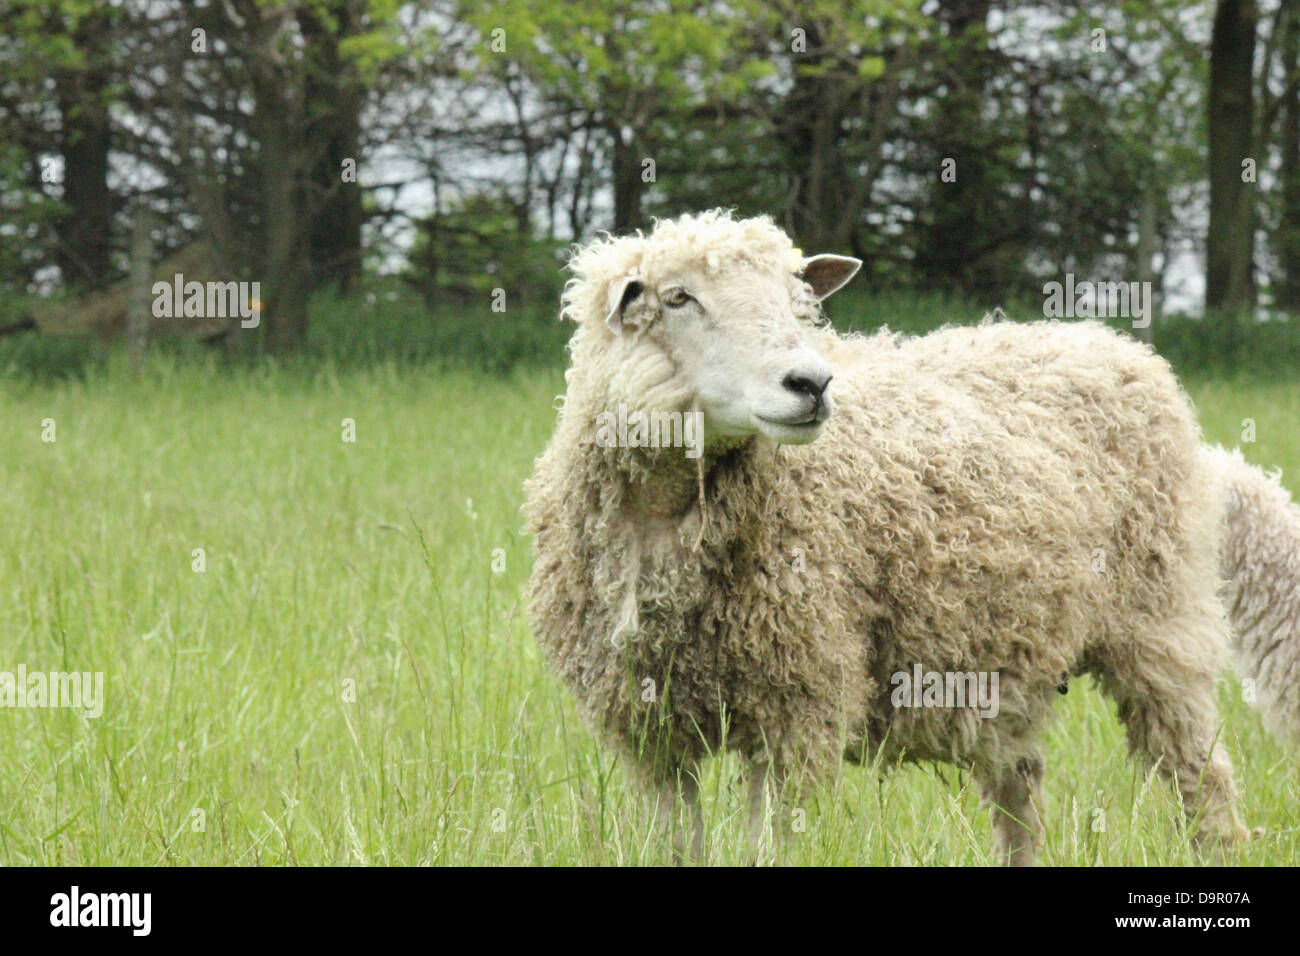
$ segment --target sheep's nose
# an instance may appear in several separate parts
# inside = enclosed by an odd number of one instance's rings
[[[815,403],[820,403],[823,395],[833,376],[828,373],[810,374],[791,373],[783,379],[783,386],[789,390],[798,394],[805,395],[812,399]]]

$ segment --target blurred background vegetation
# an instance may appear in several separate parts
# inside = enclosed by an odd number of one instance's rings
[[[0,14],[0,368],[12,376],[79,376],[123,347],[125,295],[105,305],[144,255],[155,265],[202,242],[216,278],[261,282],[264,311],[260,328],[155,328],[151,347],[238,363],[256,359],[435,362],[491,370],[562,361],[567,331],[554,320],[566,247],[600,232],[643,229],[656,217],[718,205],[775,216],[805,251],[856,254],[867,267],[831,312],[838,327],[926,329],[940,322],[972,322],[999,306],[1017,320],[1042,317],[1043,284],[1073,272],[1078,279],[1152,282],[1157,294],[1153,342],[1181,368],[1292,374],[1300,362],[1300,4],[1278,0],[1039,2],[1004,0],[586,0],[577,4],[536,0],[209,0],[10,0]]]

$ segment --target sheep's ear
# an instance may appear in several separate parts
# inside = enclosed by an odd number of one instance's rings
[[[616,333],[622,333],[624,326],[624,319],[628,306],[638,298],[644,290],[645,285],[641,276],[625,276],[610,285],[607,299],[608,309],[605,319],[607,326]]]
[[[804,260],[801,276],[812,288],[815,298],[820,301],[825,299],[849,282],[862,266],[862,260],[855,258],[829,254],[819,254]]]

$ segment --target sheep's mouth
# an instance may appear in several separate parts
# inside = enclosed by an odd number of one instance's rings
[[[776,419],[755,415],[756,423],[763,434],[774,441],[784,444],[806,444],[816,439],[820,434],[826,422],[826,418],[815,415],[809,418],[796,420]]]

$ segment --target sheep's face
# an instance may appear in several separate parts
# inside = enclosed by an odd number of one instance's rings
[[[626,277],[610,289],[607,325],[630,352],[628,365],[655,370],[657,394],[672,397],[671,405],[703,411],[705,432],[710,438],[737,438],[761,434],[781,444],[804,444],[818,438],[833,410],[831,390],[832,369],[812,345],[818,302],[846,283],[861,265],[860,261],[834,255],[796,261],[798,271],[737,266],[720,275],[686,267],[655,275]]]

